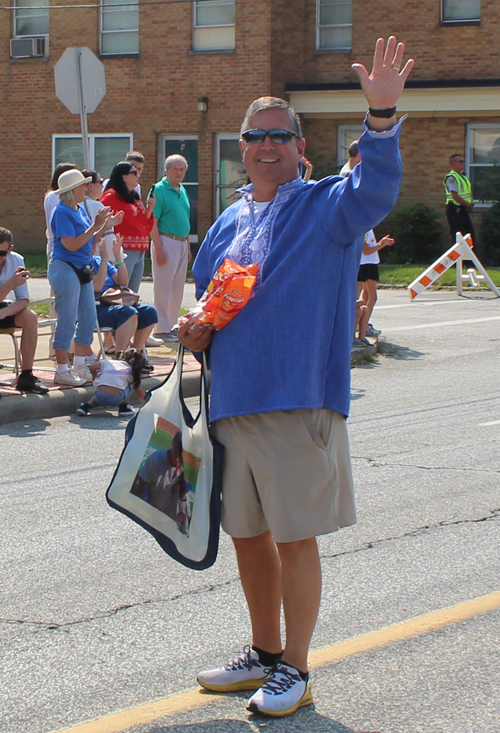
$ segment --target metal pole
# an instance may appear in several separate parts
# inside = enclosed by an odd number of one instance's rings
[[[84,168],[90,168],[89,141],[88,133],[87,116],[83,79],[82,52],[82,48],[78,47],[75,48],[77,68],[77,79],[80,101],[80,116],[81,120],[82,142]]]

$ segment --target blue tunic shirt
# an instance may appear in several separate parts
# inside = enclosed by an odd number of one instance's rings
[[[350,358],[355,318],[356,280],[365,233],[376,225],[391,211],[398,194],[402,168],[398,145],[399,125],[381,134],[366,130],[358,143],[362,161],[347,180],[336,176],[302,184],[280,210],[275,221],[270,251],[263,265],[261,284],[255,296],[224,329],[214,332],[210,350],[212,377],[210,415],[212,422],[223,417],[281,410],[327,408],[347,416],[350,402]],[[236,218],[241,202],[237,202],[223,212],[207,233],[193,267],[199,298],[222,261],[236,233]]]
[[[61,241],[61,237],[76,237],[87,230],[93,224],[82,205],[78,203],[78,209],[74,209],[61,201],[55,208],[52,214],[50,225],[54,235],[52,255],[53,259],[59,259],[71,263],[77,267],[81,268],[90,263],[94,237],[91,237],[87,243],[75,251],[71,251],[66,248]]]

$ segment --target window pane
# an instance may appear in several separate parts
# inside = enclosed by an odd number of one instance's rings
[[[214,2],[204,2],[196,2],[195,18],[197,26],[208,26],[230,24],[234,24],[235,20],[235,11],[234,2],[229,3],[225,2],[218,3]]]
[[[102,33],[102,54],[118,54],[139,53],[139,35],[137,31],[131,32]]]
[[[473,129],[469,131],[469,136],[471,148],[470,153],[470,160],[472,164],[491,164],[495,162],[500,162],[500,126],[495,128],[485,128]]]
[[[341,127],[338,131],[338,138],[339,142],[338,151],[339,160],[338,161],[339,169],[348,161],[349,157],[348,149],[354,140],[358,140],[362,133],[364,128],[361,126],[354,126],[352,127]]]
[[[131,148],[131,139],[128,137],[111,137],[107,138],[95,137],[95,156],[94,169],[98,171],[103,178],[108,178],[115,164],[125,159],[126,154]]]
[[[190,204],[190,223],[191,225],[190,234],[194,235],[198,235],[198,185],[190,185],[186,185],[186,190],[189,196]]]
[[[134,9],[128,10],[112,11],[111,10],[103,12],[102,19],[102,28],[104,31],[115,30],[138,30],[138,11]]]
[[[499,177],[498,173],[499,169],[497,166],[486,166],[482,167],[471,167],[469,175],[472,185],[473,194],[474,200],[484,202],[490,202],[496,198],[492,193],[498,191],[498,185]]]
[[[32,16],[33,17],[18,18],[16,24],[16,35],[25,36],[43,35],[48,34],[48,19],[44,17],[40,17]]]
[[[120,12],[120,6],[117,5],[117,0],[102,0],[102,4],[103,12],[113,11]],[[132,8],[138,12],[137,0],[122,0],[121,4],[120,4],[123,8],[123,10]],[[107,6],[111,6],[108,9]]]
[[[185,157],[188,162],[188,169],[185,178],[185,183],[198,183],[198,140],[167,139],[165,142],[165,158],[170,155],[179,154]]]
[[[54,167],[59,163],[68,162],[74,164],[79,169],[83,169],[83,151],[81,138],[62,138],[55,138],[55,156]]]
[[[234,49],[235,45],[235,29],[233,25],[228,27],[212,28],[195,28],[193,36],[193,48],[196,50],[219,49]]]
[[[443,20],[467,20],[480,19],[480,0],[443,0]]]
[[[321,6],[320,11],[320,25],[335,24],[343,24],[352,22],[352,5],[350,1],[346,3],[343,3]]]
[[[237,193],[237,189],[245,185],[246,181],[246,171],[241,159],[241,153],[238,140],[219,140],[220,168],[218,172],[218,181],[219,191],[218,198],[219,212],[223,210],[240,198],[240,194]]]
[[[352,30],[350,26],[349,27],[329,28],[320,28],[319,40],[320,48],[323,49],[350,49],[352,44]]]
[[[34,7],[43,4],[36,0],[17,0],[15,14],[15,31],[16,35],[41,35],[48,34],[49,30],[49,13],[48,9],[38,9]]]

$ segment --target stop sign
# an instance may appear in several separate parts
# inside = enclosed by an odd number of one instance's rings
[[[105,74],[104,65],[88,47],[66,48],[54,68],[55,84],[56,95],[72,114],[79,114],[84,111],[91,114],[95,111],[106,93]]]

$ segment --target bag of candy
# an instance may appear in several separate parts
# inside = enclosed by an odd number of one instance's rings
[[[198,316],[196,324],[212,324],[215,330],[220,330],[225,326],[236,316],[249,300],[256,280],[259,264],[257,263],[246,266],[241,266],[227,258],[216,272],[203,295],[193,310],[188,314],[179,318],[177,325],[181,326],[194,316]]]

